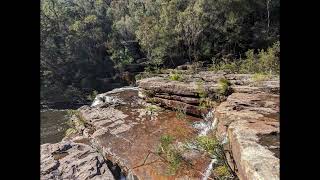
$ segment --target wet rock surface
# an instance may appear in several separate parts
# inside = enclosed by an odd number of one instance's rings
[[[174,144],[182,143],[197,135],[197,130],[192,127],[192,122],[200,121],[202,119],[186,115],[185,119],[178,119],[176,112],[159,108],[153,109],[154,106],[146,102],[138,97],[138,90],[135,88],[128,88],[123,91],[118,91],[106,94],[104,94],[118,99],[122,102],[114,106],[105,106],[103,105],[95,107],[84,106],[79,109],[80,113],[86,121],[94,126],[97,130],[88,136],[93,139],[97,147],[100,147],[105,156],[111,161],[118,164],[122,169],[126,171],[128,176],[131,175],[139,179],[201,179],[203,172],[209,164],[210,160],[204,153],[184,153],[184,161],[189,163],[185,163],[173,174],[168,174],[168,164],[157,152],[160,142],[161,135],[170,135],[176,138]]]
[[[115,180],[107,165],[104,157],[89,145],[87,139],[77,137],[74,141],[63,141],[59,143],[53,144],[45,144],[41,145],[41,180],[54,179],[78,179],[111,180]],[[80,143],[85,142],[87,143]]]

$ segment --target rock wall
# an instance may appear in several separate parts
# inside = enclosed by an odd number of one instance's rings
[[[227,96],[233,92],[245,93],[268,92],[276,94],[279,94],[279,82],[277,78],[272,76],[270,80],[257,82],[254,80],[253,75],[247,74],[216,74],[212,72],[205,71],[194,74],[183,74],[183,81],[173,81],[169,79],[169,75],[164,75],[156,77],[142,79],[137,82],[140,89],[140,96],[149,102],[159,103],[163,106],[176,110],[180,108],[184,110],[189,114],[200,116],[207,113],[212,107],[200,106],[199,106],[204,99],[200,94],[205,93],[210,100],[217,102],[224,101],[226,96]],[[218,82],[221,79],[225,79],[230,83],[229,92],[222,94],[219,92],[220,86]],[[215,107],[213,103],[213,107]]]

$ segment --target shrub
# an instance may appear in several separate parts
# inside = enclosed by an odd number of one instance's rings
[[[197,81],[197,86],[196,91],[197,93],[200,98],[205,98],[209,95],[208,94],[205,89],[204,86],[204,82],[202,81]]]
[[[183,77],[181,74],[175,71],[173,72],[171,72],[169,78],[170,80],[175,81],[183,81],[184,78]]]
[[[78,110],[68,110],[67,112],[69,117],[70,117],[69,121],[67,122],[69,126],[73,128],[74,129],[78,129],[78,127],[85,126],[86,122],[85,118],[84,118]]]
[[[77,130],[73,128],[70,128],[66,130],[65,135],[66,136],[68,137],[69,136],[72,134],[76,134],[78,131]]]
[[[214,155],[215,150],[218,146],[218,140],[217,142],[216,138],[208,136],[198,136],[196,139],[196,145],[208,153],[208,154],[213,155]]]
[[[255,56],[254,51],[255,50],[251,49],[249,50],[245,53],[246,59],[241,62],[240,68],[240,72],[243,73],[249,73],[258,72],[260,71],[259,66],[259,65],[256,59],[256,54]]]
[[[128,49],[126,48],[123,49],[113,50],[114,49],[110,50],[111,55],[112,54],[110,58],[111,58],[111,60],[115,63],[115,67],[119,69],[121,69],[125,67],[127,65],[131,64],[134,60],[132,56],[130,54]]]
[[[167,149],[169,146],[174,140],[174,138],[170,135],[162,135],[160,138],[160,144],[161,142],[160,147],[161,147],[165,149]]]
[[[98,91],[94,90],[91,94],[88,95],[87,99],[91,101],[93,101],[98,94]]]
[[[225,159],[223,147],[215,137],[215,136],[211,134],[211,135],[200,136],[196,138],[196,144],[195,144],[198,148],[207,152],[211,157],[216,159],[218,167],[214,168],[213,172],[214,172],[215,177],[218,179],[230,179],[234,178],[232,173],[227,164],[227,160]]]
[[[210,71],[218,72],[219,71],[223,71],[227,73],[238,73],[239,71],[239,67],[238,63],[234,62],[227,63],[225,62],[221,62],[217,64],[214,64],[210,67],[209,68]]]
[[[266,51],[262,50],[260,51],[258,55],[259,61],[261,65],[261,72],[263,72],[273,74],[279,74],[280,70],[280,62],[279,58],[280,48],[280,43],[279,41],[275,43],[274,43],[272,47],[269,47]]]
[[[155,112],[160,110],[160,108],[159,107],[154,105],[150,105],[150,106],[145,107],[146,110],[152,114]]]
[[[76,114],[79,113],[78,110],[67,109],[69,110],[67,110],[67,114],[70,118],[71,117]]]
[[[225,78],[221,78],[220,80],[219,78],[218,85],[218,92],[219,94],[224,96],[229,94],[231,90],[231,86],[230,88],[231,83],[226,79]]]
[[[272,77],[271,76],[270,74],[256,73],[252,76],[252,80],[255,82],[259,82],[268,80]]]
[[[228,73],[258,73],[279,74],[280,72],[280,61],[279,57],[280,53],[280,43],[281,42],[277,41],[270,47],[265,50],[264,49],[258,50],[258,53],[255,53],[253,49],[249,49],[245,54],[245,59],[241,59],[230,61],[232,60],[223,60],[218,63],[215,62],[215,58],[213,58],[213,65],[208,69],[215,72],[222,70]]]
[[[176,110],[176,118],[179,119],[185,119],[186,117],[186,108],[184,107],[178,107]]]
[[[212,108],[216,106],[216,102],[211,100],[211,99],[207,97],[208,98],[200,98],[199,108],[201,109],[206,108]]]
[[[172,136],[168,135],[162,135],[160,138],[160,143],[158,147],[158,154],[162,156],[168,163],[169,164],[168,171],[169,174],[175,174],[175,173],[180,166],[182,161],[182,157],[179,151],[176,150],[172,144],[174,140],[174,139]]]
[[[221,165],[213,169],[215,170],[213,170],[215,177],[216,175],[218,179],[224,179],[231,176],[232,175],[229,170],[226,164],[222,165]]]

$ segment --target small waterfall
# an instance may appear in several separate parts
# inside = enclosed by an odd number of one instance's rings
[[[198,136],[203,136],[207,135],[210,130],[215,130],[217,126],[218,122],[217,118],[214,117],[214,113],[215,111],[213,108],[213,110],[208,112],[204,117],[204,121],[200,122],[194,124],[194,128],[200,130]],[[213,170],[213,166],[217,161],[217,159],[216,158],[212,158],[211,161],[205,171],[202,180],[207,180],[211,174],[212,168]]]
[[[212,168],[213,168],[213,164],[214,164],[218,161],[216,159],[212,159],[209,165],[206,170],[203,178],[201,179],[203,180],[207,180],[211,174]]]
[[[215,110],[213,108],[213,110],[208,112],[204,117],[204,121],[198,122],[193,124],[193,127],[201,131],[199,132],[198,136],[203,136],[207,135],[210,130],[214,130],[216,128],[217,124],[217,118],[214,118],[214,114]]]

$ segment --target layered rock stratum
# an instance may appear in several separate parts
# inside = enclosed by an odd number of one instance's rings
[[[179,81],[170,80],[169,74],[164,74],[154,77],[141,79],[137,82],[138,87],[121,88],[98,95],[91,106],[82,106],[73,120],[80,123],[76,123],[77,133],[65,138],[62,142],[55,144],[45,144],[41,146],[41,175],[42,179],[72,178],[77,179],[111,178],[119,179],[107,168],[106,161],[111,162],[120,167],[128,179],[215,179],[215,174],[211,171],[216,168],[214,158],[204,151],[185,145],[193,141],[196,137],[212,133],[216,136],[223,148],[229,168],[238,176],[230,179],[253,180],[259,179],[274,180],[279,179],[279,89],[279,78],[271,76],[267,79],[258,81],[248,74],[219,74],[205,71],[194,74],[185,74],[183,80]],[[172,146],[181,154],[179,166],[174,173],[169,172],[170,163],[166,157],[159,153],[161,138],[165,135],[173,136]],[[221,94],[219,80],[224,79],[228,81],[228,92]],[[213,103],[203,107],[203,98]]]

